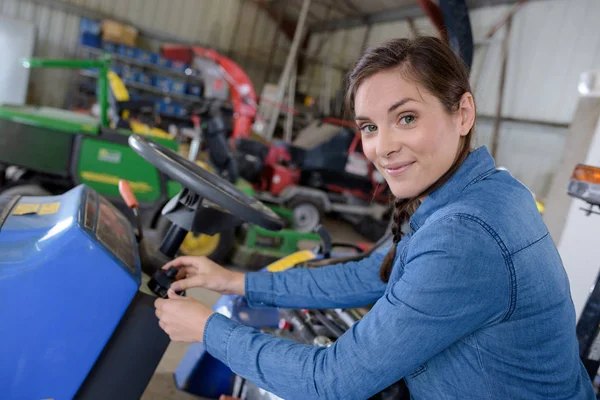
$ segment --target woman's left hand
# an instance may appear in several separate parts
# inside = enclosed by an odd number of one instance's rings
[[[154,304],[156,309],[155,313],[159,320],[159,325],[169,336],[172,341],[185,342],[202,342],[206,322],[210,316],[214,313],[212,310],[196,300],[191,298],[177,295],[173,290],[169,290],[168,295],[168,299],[157,299]]]

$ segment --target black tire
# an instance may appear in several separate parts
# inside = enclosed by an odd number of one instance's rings
[[[13,196],[49,196],[52,194],[40,186],[36,184],[19,184],[13,185],[0,189],[0,195]]]
[[[219,236],[219,242],[214,251],[213,251],[205,256],[217,263],[222,264],[229,260],[235,240],[235,229],[231,229],[220,233]],[[157,224],[156,230],[161,241],[167,233],[172,223],[167,219],[161,216]],[[186,255],[190,255],[183,252],[181,248],[178,251],[177,256]]]

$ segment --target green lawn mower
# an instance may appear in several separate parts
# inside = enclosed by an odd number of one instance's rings
[[[143,159],[128,146],[128,138],[133,133],[140,134],[176,152],[180,150],[177,140],[162,130],[135,122],[109,121],[109,100],[114,104],[114,98],[109,99],[109,80],[118,79],[110,70],[111,60],[108,55],[98,60],[52,60],[30,59],[23,62],[24,67],[98,69],[97,93],[100,112],[99,120],[91,116],[65,110],[45,107],[8,105],[0,105],[0,193],[10,195],[40,196],[61,194],[80,184],[86,184],[108,199],[134,221],[133,216],[119,195],[119,180],[127,180],[139,202],[140,218],[144,229],[155,229],[163,236],[171,223],[161,215],[161,211],[168,201],[180,192],[182,186],[169,178]],[[252,262],[257,267],[262,267],[272,259],[287,255],[297,250],[302,240],[319,241],[317,234],[298,234],[290,228],[274,233],[252,225],[246,225],[213,236],[188,234],[180,250],[182,254],[205,255],[221,262],[230,259],[243,268]],[[236,186],[248,194],[253,195],[253,188],[245,180],[237,179]],[[286,209],[274,210],[291,222],[291,217]],[[113,119],[122,113],[113,111]],[[205,168],[212,168],[206,164],[199,163]]]

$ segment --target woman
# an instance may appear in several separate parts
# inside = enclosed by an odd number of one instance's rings
[[[204,258],[180,257],[164,267],[180,267],[185,278],[175,283],[175,290],[201,286],[222,293],[245,295],[252,307],[317,308],[344,308],[375,304],[369,313],[328,348],[317,348],[266,335],[216,314],[195,300],[179,297],[171,292],[170,299],[155,301],[161,327],[176,341],[203,341],[208,352],[229,366],[233,371],[285,399],[323,398],[334,399],[367,398],[404,377],[414,399],[594,399],[592,387],[578,356],[574,309],[570,296],[569,283],[557,250],[538,212],[532,194],[507,172],[495,169],[494,160],[484,147],[471,151],[475,106],[465,67],[444,42],[430,36],[412,40],[397,39],[365,52],[348,78],[347,103],[361,131],[363,152],[383,175],[396,199],[393,226],[394,244],[385,255],[376,253],[360,261],[314,269],[299,269],[275,274],[262,272],[243,274],[228,271]],[[399,228],[407,221],[411,229],[404,235]]]

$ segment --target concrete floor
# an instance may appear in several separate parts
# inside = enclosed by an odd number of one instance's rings
[[[154,375],[141,399],[144,400],[197,400],[201,398],[179,391],[174,384],[173,374],[176,368],[187,349],[188,344],[182,343],[172,342],[165,353]],[[347,242],[351,243],[362,242],[368,241],[360,235],[348,224],[344,222],[335,220],[326,220],[324,224],[336,242]],[[219,294],[203,289],[193,289],[188,291],[189,295],[197,299],[211,308],[218,298]]]

